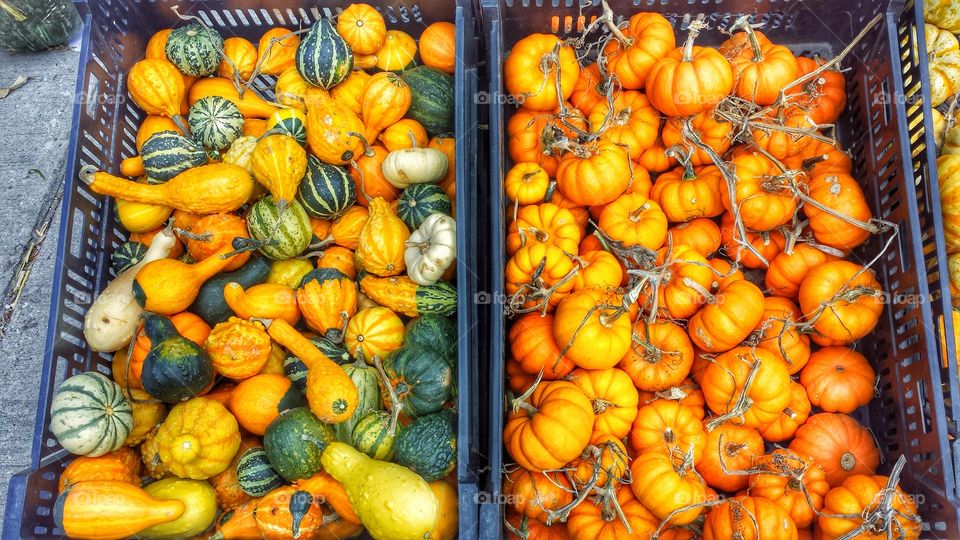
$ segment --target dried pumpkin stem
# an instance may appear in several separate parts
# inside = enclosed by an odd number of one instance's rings
[[[738,418],[742,418],[752,405],[752,400],[749,396],[749,392],[760,368],[761,362],[760,358],[755,358],[753,362],[749,364],[750,368],[742,389],[739,395],[733,405],[727,412],[712,419],[706,425],[708,431],[715,429],[725,422],[732,419]],[[748,362],[742,356],[738,356],[738,359],[743,362]],[[733,377],[732,373],[728,374]]]

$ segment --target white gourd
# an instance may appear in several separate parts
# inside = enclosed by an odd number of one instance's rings
[[[149,262],[167,257],[177,241],[171,229],[161,231],[156,235],[142,260],[116,277],[96,298],[85,316],[83,330],[86,341],[91,349],[98,352],[114,352],[126,346],[129,342],[138,325],[143,309],[135,300],[132,287],[134,279],[139,270]]]
[[[452,264],[456,256],[456,224],[453,218],[445,214],[436,213],[429,216],[418,229],[413,232],[406,244],[404,255],[408,276],[419,285],[426,286],[435,284]]]
[[[439,150],[432,148],[406,148],[393,151],[389,153],[382,164],[381,169],[385,179],[396,188],[403,189],[413,184],[432,183],[437,182],[446,176],[449,166],[449,162],[445,154]]]

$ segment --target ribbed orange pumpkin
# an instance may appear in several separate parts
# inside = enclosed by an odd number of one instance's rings
[[[735,538],[746,540],[776,539],[781,540],[794,540],[798,538],[797,528],[785,510],[767,498],[741,495],[726,500],[721,504],[711,509],[704,522],[703,536],[704,540],[725,540]]]
[[[800,321],[801,317],[797,306],[787,298],[775,297],[765,297],[762,317],[757,329],[757,346],[767,350],[783,360],[791,375],[798,373],[805,365],[810,357],[810,341],[809,336],[802,334],[796,326]]]
[[[764,455],[764,442],[758,431],[754,428],[725,423],[706,433],[703,458],[696,463],[696,469],[710,487],[729,492],[737,492],[748,487],[748,476],[744,473],[752,469],[756,460]]]
[[[800,527],[807,527],[812,524],[816,516],[823,506],[823,498],[831,488],[826,481],[823,469],[815,463],[803,460],[788,450],[780,448],[758,459],[753,466],[754,470],[763,471],[749,476],[750,493],[755,496],[768,498],[787,511],[794,523]]]
[[[511,326],[508,337],[512,357],[522,371],[533,376],[539,375],[545,380],[556,380],[567,376],[575,367],[572,361],[565,355],[561,355],[561,350],[555,340],[553,331],[554,319],[552,314],[541,315],[535,312],[522,314]]]
[[[534,243],[519,249],[510,259],[504,270],[504,276],[507,294],[511,303],[518,303],[527,308],[545,306],[549,312],[568,296],[574,285],[573,274],[576,268],[570,257],[558,246],[539,243]]]
[[[707,367],[703,377],[702,387],[707,405],[716,414],[729,416],[732,423],[752,427],[761,427],[777,419],[789,402],[789,390],[791,379],[783,362],[764,349],[752,349],[748,347],[737,347],[716,357]],[[739,403],[740,395],[744,395],[748,398]]]
[[[651,250],[658,250],[666,240],[668,225],[667,218],[663,211],[657,203],[641,194],[633,193],[627,193],[618,197],[605,207],[601,213],[598,226],[608,237],[623,243],[626,247],[641,246]]]
[[[605,500],[600,501],[586,500],[571,511],[566,524],[572,540],[614,540],[622,538],[650,538],[658,530],[660,521],[636,499],[629,486],[624,485],[615,487],[616,504],[620,510],[613,508],[613,503]]]
[[[706,218],[697,218],[676,225],[668,229],[668,242],[675,246],[682,245],[688,246],[708,258],[721,247],[721,233],[720,228],[713,220]]]
[[[507,236],[507,253],[512,255],[525,246],[537,243],[553,245],[570,254],[576,254],[581,237],[580,229],[571,211],[551,203],[524,206],[519,209],[516,219],[512,221],[508,227]]]
[[[805,318],[811,321],[813,328],[821,335],[842,344],[851,342],[866,336],[875,327],[884,308],[883,290],[872,271],[850,261],[839,260],[826,263],[811,269],[804,278],[799,291],[799,303]]]
[[[622,300],[619,295],[588,289],[584,289],[571,294],[561,302],[556,311],[554,329],[554,335],[558,345],[562,348],[567,347],[567,355],[577,366],[589,369],[601,369],[615,366],[629,351],[631,344],[631,323],[628,315],[621,312]]]
[[[792,382],[790,386],[790,398],[787,406],[781,413],[776,420],[762,427],[759,432],[767,442],[782,442],[793,438],[798,428],[806,422],[811,412],[811,405],[805,389],[800,383]]]
[[[396,215],[385,200],[381,198],[375,198],[369,202],[369,217],[361,230],[355,256],[357,263],[363,270],[382,277],[387,277],[401,274],[406,268],[404,257],[405,245],[410,236],[410,232],[406,225]]]
[[[644,391],[653,392],[665,390],[680,384],[689,374],[693,361],[693,348],[686,331],[676,323],[666,320],[659,320],[652,322],[644,320],[638,321],[633,330],[633,344],[627,355],[623,357],[618,365],[629,375],[637,388]]]
[[[672,515],[669,524],[684,525],[692,522],[700,516],[702,510],[698,507],[673,513],[694,504],[706,501],[706,492],[704,482],[694,471],[691,462],[677,464],[672,457],[665,453],[651,452],[636,457],[631,464],[632,481],[631,488],[637,499],[659,519],[663,520]]]
[[[619,439],[623,437],[630,431],[630,427],[637,415],[639,395],[630,378],[624,371],[614,368],[595,370],[588,370],[580,368],[573,371],[567,378],[583,392],[592,403],[595,416],[593,430],[594,434],[601,433],[611,435]]]
[[[849,414],[870,402],[875,393],[876,373],[863,354],[847,347],[824,347],[813,353],[800,375],[800,382],[806,388],[811,404],[826,412],[839,412]]]
[[[827,482],[834,488],[851,476],[859,474],[872,475],[880,461],[880,456],[871,433],[850,416],[838,413],[821,413],[811,416],[808,420],[798,431],[789,448],[803,459],[811,459],[825,470]]]
[[[623,33],[630,43],[622,43],[618,40],[611,40],[603,52],[609,64],[607,68],[611,74],[615,75],[625,89],[643,89],[646,85],[648,76],[655,63],[669,53],[676,45],[673,29],[669,21],[660,14],[651,12],[641,12],[633,15],[629,20],[628,26]]]
[[[721,352],[730,350],[746,338],[756,327],[762,317],[763,295],[759,288],[748,281],[742,279],[723,284],[712,298],[708,298],[706,305],[691,318],[688,325],[688,332],[694,345],[708,352]]]
[[[541,382],[527,401],[509,415],[504,428],[504,443],[511,457],[524,468],[534,471],[558,468],[578,457],[589,442],[594,422],[594,415],[590,401],[582,391],[571,383],[563,381]]]
[[[627,189],[631,177],[629,156],[626,150],[614,143],[601,141],[589,149],[578,153],[571,152],[564,155],[561,159],[556,172],[558,187],[565,197],[579,205],[590,206],[611,203]]]
[[[837,260],[835,255],[829,254],[806,243],[801,243],[794,246],[791,252],[781,252],[773,258],[765,275],[765,283],[768,290],[771,294],[788,298],[796,298],[799,291],[800,285],[809,270],[830,261]]]
[[[126,447],[121,448],[98,457],[78,456],[67,466],[60,475],[58,486],[59,493],[75,483],[98,480],[109,480],[126,482],[139,487],[140,483],[140,457],[134,449]]]
[[[682,405],[676,401],[659,399],[640,408],[631,430],[629,439],[632,447],[638,455],[649,453],[660,453],[680,461],[682,457],[689,454],[694,463],[699,462],[705,450],[706,434],[702,424],[690,407]]]
[[[560,472],[545,472],[533,471],[522,468],[517,468],[504,477],[504,493],[508,498],[510,508],[526,517],[542,523],[547,522],[548,514],[572,502],[572,487],[568,478]]]

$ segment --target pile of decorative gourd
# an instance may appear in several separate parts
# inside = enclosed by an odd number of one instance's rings
[[[636,13],[621,25],[605,4],[603,14],[572,40],[536,33],[517,41],[504,64],[506,90],[520,105],[508,121],[506,138],[512,166],[503,179],[510,219],[504,275],[509,316],[505,447],[513,462],[505,469],[506,530],[513,538],[767,538],[918,538],[921,529],[915,502],[897,487],[901,460],[888,477],[876,475],[880,454],[871,433],[851,415],[875,396],[876,371],[855,346],[875,328],[884,308],[884,293],[873,272],[851,253],[874,233],[892,237],[891,226],[873,217],[852,170],[851,158],[834,143],[832,125],[845,107],[845,85],[839,62],[797,56],[739,18],[718,49],[693,44],[703,25],[694,20],[685,43],[677,43],[670,21],[655,13]],[[599,61],[589,62],[588,46],[599,52]]]
[[[960,43],[957,36],[960,32],[960,4],[947,1],[932,1],[924,4],[926,22],[925,29],[929,76],[931,87],[932,125],[938,153],[937,163],[946,248],[949,254],[948,261],[949,277],[954,307],[960,306],[960,109],[957,104],[960,99]],[[956,308],[952,312],[955,338],[960,343],[957,334],[960,329],[960,312]],[[960,354],[960,344],[956,353]]]
[[[130,99],[146,114],[136,136],[139,155],[123,160],[122,177],[86,169],[82,176],[94,192],[115,197],[118,222],[132,234],[111,256],[115,277],[91,305],[83,330],[90,349],[113,355],[112,379],[95,371],[70,377],[58,390],[51,409],[51,429],[64,449],[79,456],[62,471],[57,519],[68,536],[80,538],[182,538],[213,534],[215,538],[347,538],[365,530],[376,539],[453,539],[457,529],[455,374],[458,336],[454,316],[458,293],[452,284],[456,246],[453,114],[454,24],[440,22],[427,26],[418,38],[385,27],[384,18],[368,4],[351,4],[334,20],[322,19],[300,33],[274,27],[255,45],[240,37],[226,38],[197,21],[156,33],[126,77]],[[258,96],[250,83],[274,79],[274,102]]]

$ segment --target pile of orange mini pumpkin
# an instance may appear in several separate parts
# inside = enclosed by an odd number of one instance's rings
[[[503,181],[509,220],[504,276],[509,314],[507,415],[502,440],[511,459],[504,477],[507,534],[522,538],[792,538],[919,537],[920,521],[914,501],[897,487],[898,466],[889,477],[877,476],[880,454],[872,434],[851,415],[874,398],[877,373],[856,345],[878,325],[886,296],[873,272],[850,253],[875,235],[889,237],[891,226],[874,217],[852,171],[852,159],[835,142],[833,125],[846,107],[846,89],[839,59],[798,57],[741,18],[725,29],[727,37],[718,48],[695,45],[705,25],[694,20],[684,42],[678,42],[672,24],[660,14],[639,12],[620,25],[607,7],[602,15],[569,41],[550,34],[532,34],[515,43],[504,65],[506,90],[519,105],[508,121],[506,139],[512,164]]]

